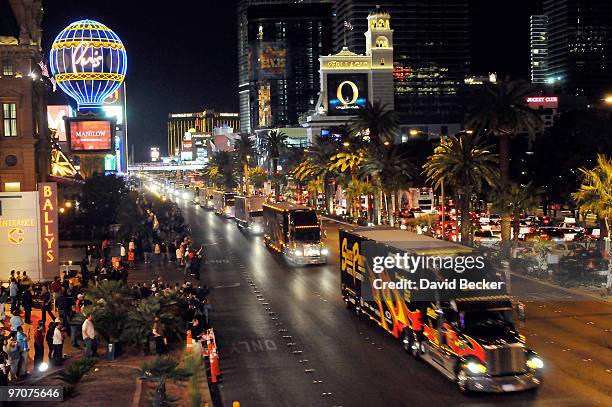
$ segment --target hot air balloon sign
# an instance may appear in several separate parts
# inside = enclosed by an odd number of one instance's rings
[[[118,36],[104,24],[93,20],[81,20],[72,23],[59,33],[53,42],[50,54],[50,63],[51,71],[59,87],[77,102],[79,110],[91,110],[100,108],[107,97],[117,91],[124,79],[127,71],[127,55],[124,45]]]

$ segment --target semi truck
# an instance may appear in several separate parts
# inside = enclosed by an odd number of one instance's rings
[[[198,192],[199,196],[199,203],[200,207],[207,209],[214,209],[213,194],[214,188],[206,187],[202,187],[204,188],[200,188]]]
[[[248,231],[251,234],[255,235],[263,233],[263,205],[265,202],[265,197],[261,196],[237,196],[235,200],[235,220],[237,225],[240,229]]]
[[[461,392],[507,392],[537,389],[542,381],[543,360],[526,345],[524,336],[519,334],[515,325],[512,299],[505,290],[504,277],[498,273],[485,256],[475,249],[402,230],[383,228],[356,229],[339,230],[341,287],[342,296],[348,308],[358,315],[367,317],[398,339],[404,350],[416,359],[425,361],[457,384]],[[472,264],[483,266],[465,270],[468,258]]]
[[[263,207],[264,229],[264,242],[267,247],[282,254],[290,265],[326,264],[329,251],[322,241],[320,221],[315,210],[307,207],[286,202],[279,203],[265,203]]]
[[[227,218],[233,218],[235,214],[234,208],[236,194],[231,192],[226,192],[218,190],[214,190],[212,193],[213,208],[216,214],[223,216]]]

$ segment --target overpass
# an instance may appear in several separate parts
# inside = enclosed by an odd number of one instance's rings
[[[204,164],[200,163],[196,164],[185,164],[171,163],[154,162],[150,163],[136,163],[128,165],[128,172],[136,172],[159,171],[192,171],[201,170],[204,168]]]

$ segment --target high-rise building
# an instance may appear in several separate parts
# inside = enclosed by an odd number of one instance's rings
[[[299,116],[314,108],[318,97],[318,56],[331,52],[332,0],[307,1],[255,0],[240,0],[238,4],[238,51],[239,73],[239,105],[242,131],[251,132],[257,129],[297,125]]]
[[[548,19],[546,15],[532,15],[530,18],[530,70],[531,82],[535,84],[542,84],[546,82],[548,71],[548,51],[547,28],[547,23]]]
[[[169,113],[167,122],[168,130],[168,155],[172,157],[180,156],[183,151],[192,151],[192,147],[191,134],[195,133],[202,134],[212,135],[215,129],[224,128],[232,129],[232,131],[240,131],[240,121],[238,113],[232,113],[216,112],[213,110],[207,110],[202,112],[188,113]]]
[[[38,63],[43,60],[40,44],[40,22],[42,15],[42,9],[37,9],[27,18],[21,9],[13,12],[8,2],[0,2],[0,191],[35,191],[38,182],[46,182],[50,169],[50,146],[47,131],[46,92],[47,81],[43,81]]]
[[[607,92],[612,91],[612,2],[608,0],[543,0],[543,13],[548,19],[548,70],[547,83],[569,95],[583,96],[594,99],[599,99]]]
[[[351,51],[361,53],[365,51],[362,39],[367,15],[378,6],[389,12],[392,18],[394,31],[394,82],[395,110],[399,115],[402,125],[402,133],[408,132],[415,127],[424,132],[445,134],[457,130],[464,117],[464,106],[462,92],[463,80],[469,72],[470,53],[469,28],[469,0],[381,0],[377,1],[357,0],[336,0],[334,7],[334,50],[338,51],[346,44]],[[353,30],[345,29],[344,20],[351,23]]]

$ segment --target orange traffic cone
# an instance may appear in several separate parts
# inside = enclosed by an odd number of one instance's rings
[[[215,349],[211,355],[210,362],[211,370],[211,374],[214,379],[213,382],[217,382],[217,377],[221,375],[218,357],[216,350]]]
[[[187,331],[186,346],[187,348],[191,348],[193,346],[193,342],[191,330],[189,330]]]

